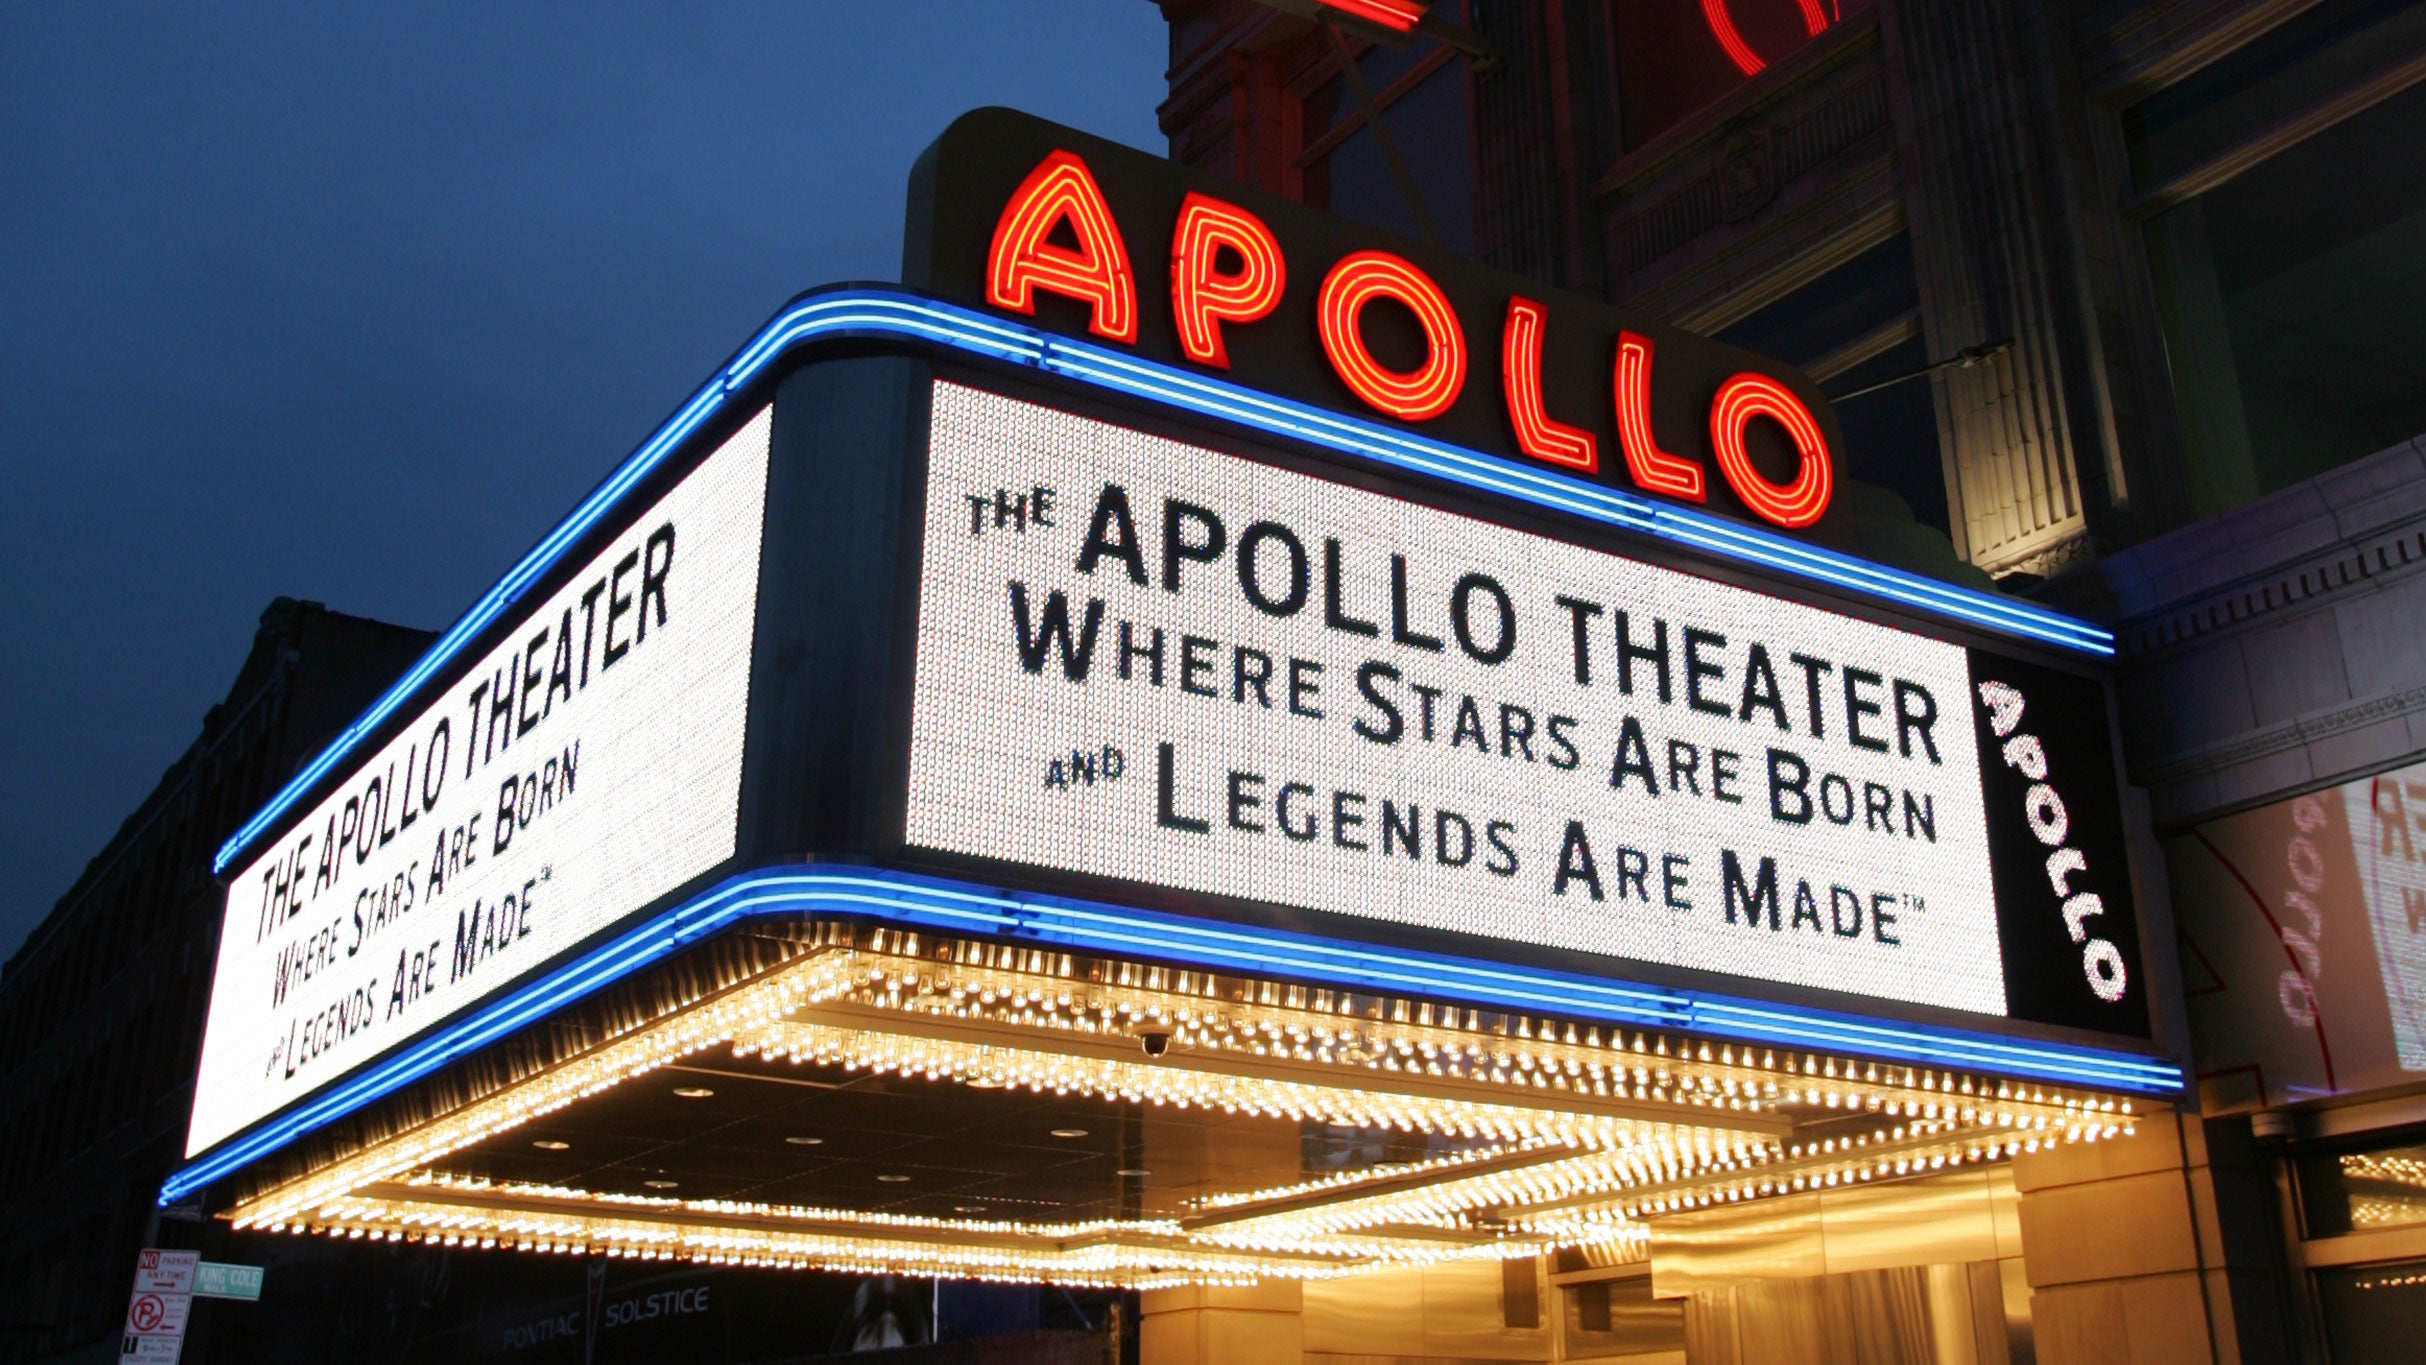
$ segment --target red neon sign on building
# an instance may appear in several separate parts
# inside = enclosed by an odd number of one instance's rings
[[[987,301],[1014,312],[1033,314],[1033,293],[1039,289],[1086,301],[1093,307],[1090,330],[1108,339],[1134,343],[1138,324],[1136,289],[1123,239],[1111,212],[1086,165],[1075,153],[1056,151],[1036,167],[1009,199],[997,224],[987,270]],[[1055,228],[1067,222],[1079,245],[1075,251],[1047,240]]]
[[[1424,269],[1390,250],[1351,250],[1331,263],[1313,297],[1311,323],[1322,361],[1355,402],[1412,425],[1439,421],[1458,407],[1471,368],[1466,326],[1448,292]],[[1055,147],[1009,193],[987,247],[983,289],[989,304],[1033,317],[1039,292],[1084,303],[1090,333],[1134,346],[1139,340],[1139,291],[1120,224],[1087,163],[1074,151]],[[1262,217],[1226,200],[1190,190],[1179,205],[1168,255],[1172,329],[1180,356],[1221,370],[1232,367],[1229,330],[1266,322],[1288,296],[1286,249]],[[1821,422],[1793,388],[1773,375],[1745,369],[1715,383],[1707,399],[1708,451],[1726,485],[1752,514],[1786,529],[1808,528],[1826,512],[1833,490],[1832,454]],[[1525,294],[1502,294],[1500,396],[1507,426],[1522,457],[1602,478],[1601,438],[1580,421],[1552,417],[1544,381],[1551,308]],[[1644,491],[1695,503],[1707,501],[1709,484],[1700,460],[1663,446],[1654,432],[1655,342],[1622,327],[1605,341],[1614,350],[1607,390],[1625,475]],[[1367,338],[1367,312],[1375,304],[1406,314],[1422,347],[1421,360],[1403,370],[1378,358]],[[1757,466],[1747,437],[1757,420],[1775,425],[1791,445],[1797,472],[1784,483],[1773,481]],[[1707,343],[1680,337],[1675,344],[1699,347],[1685,374],[1708,374]],[[1576,356],[1566,352],[1571,394]]]

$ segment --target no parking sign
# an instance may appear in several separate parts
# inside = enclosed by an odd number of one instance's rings
[[[180,1354],[191,1306],[195,1276],[200,1262],[199,1252],[146,1249],[140,1253],[124,1329],[121,1361],[143,1362],[147,1365],[174,1365]]]

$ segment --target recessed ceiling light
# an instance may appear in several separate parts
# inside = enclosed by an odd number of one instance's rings
[[[552,1139],[534,1139],[531,1144],[534,1148],[546,1151],[557,1152],[568,1150],[571,1145],[564,1141]]]
[[[1142,1168],[1122,1168],[1115,1173],[1122,1177],[1142,1178],[1151,1175],[1150,1170]]]
[[[812,1146],[823,1145],[825,1138],[814,1136],[797,1135],[795,1136],[788,1136],[783,1140],[788,1144],[800,1146]]]
[[[653,1179],[642,1182],[648,1188],[661,1190],[678,1188],[679,1182],[673,1180],[659,1179]]]
[[[876,1177],[878,1181],[885,1183],[907,1183],[913,1178],[908,1175],[898,1174],[881,1174]]]
[[[704,1099],[712,1096],[714,1092],[711,1088],[700,1086],[679,1086],[672,1089],[672,1093],[677,1097],[688,1099]]]
[[[1070,1139],[1087,1137],[1088,1130],[1080,1128],[1056,1128],[1049,1131],[1050,1135],[1059,1138]]]

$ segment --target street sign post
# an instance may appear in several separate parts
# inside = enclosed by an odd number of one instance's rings
[[[201,1258],[197,1252],[146,1249],[140,1252],[124,1328],[121,1360],[146,1365],[174,1365],[180,1355]]]

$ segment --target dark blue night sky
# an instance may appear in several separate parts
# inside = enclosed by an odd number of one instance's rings
[[[187,744],[241,662],[261,608],[280,594],[432,629],[455,615],[785,298],[812,283],[897,276],[904,179],[917,152],[964,108],[1006,103],[1158,152],[1166,29],[1148,0],[815,0],[811,3],[136,7],[43,0],[0,7],[0,682],[0,954],[11,952]]]

